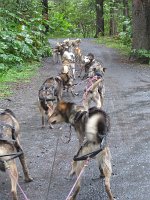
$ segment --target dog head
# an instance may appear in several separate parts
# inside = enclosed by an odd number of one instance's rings
[[[79,47],[80,43],[81,43],[81,39],[77,38],[78,39],[72,40],[72,46],[75,47]]]
[[[65,51],[62,57],[62,61],[64,62],[66,60],[70,62],[75,62],[75,55],[71,52]]]
[[[96,75],[103,77],[105,72],[107,68],[103,67],[100,63],[95,63],[97,64],[92,65],[89,69],[88,77],[92,77]]]
[[[49,117],[48,121],[50,124],[54,124],[64,122],[68,122],[70,114],[71,106],[72,108],[73,103],[66,102],[62,101],[58,102],[58,103],[55,108],[52,115]]]
[[[55,90],[54,86],[48,87],[44,86],[40,88],[39,93],[39,99],[41,100],[45,100],[54,101],[56,99],[54,94]]]
[[[64,118],[65,114],[66,110],[67,110],[67,106],[65,102],[62,101],[58,103],[55,108],[52,115],[49,117],[48,121],[50,124],[54,124],[58,123],[65,122],[65,116]]]
[[[85,65],[93,62],[94,60],[94,55],[91,53],[90,53],[86,56],[84,56],[83,61],[83,62]]]

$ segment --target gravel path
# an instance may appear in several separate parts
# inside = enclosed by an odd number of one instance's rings
[[[150,103],[150,67],[129,63],[127,59],[117,53],[114,49],[106,48],[105,46],[96,44],[90,39],[83,39],[81,45],[81,49],[85,55],[90,52],[94,53],[96,60],[102,60],[107,69],[105,75],[105,84],[106,92],[105,94],[104,109],[110,115],[111,121],[111,131],[109,135],[108,140],[112,156],[113,174],[111,181],[111,187],[115,197],[119,200],[146,200],[150,199],[149,191],[150,185]],[[58,74],[60,67],[59,65],[52,65],[52,58],[46,58],[43,63],[43,67],[39,68],[37,74],[31,79],[30,83],[20,84],[14,91],[14,95],[10,97],[11,101],[5,100],[1,100],[0,107],[12,109],[16,114],[21,126],[21,142],[26,154],[29,169],[34,181],[30,183],[24,183],[20,164],[17,159],[18,169],[20,173],[19,183],[30,200],[65,200],[76,179],[69,180],[68,175],[72,158],[77,151],[78,143],[74,130],[72,128],[72,138],[69,144],[65,144],[65,136],[69,134],[69,126],[66,124],[60,125],[56,125],[53,130],[46,128],[41,130],[41,119],[37,105],[37,97],[39,88],[46,78]],[[103,180],[98,180],[99,172],[94,159],[86,169],[83,177],[81,189],[77,199],[80,200],[107,200]],[[4,173],[0,172],[0,200],[7,200],[11,199],[10,192],[10,184],[8,176]],[[64,99],[81,104],[81,100],[84,86],[76,87],[79,96],[74,98],[70,95],[64,93]],[[24,199],[18,188],[19,200]],[[52,46],[59,40],[49,40]]]

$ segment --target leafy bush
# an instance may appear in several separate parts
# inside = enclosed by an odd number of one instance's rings
[[[136,57],[137,58],[143,63],[145,63],[150,64],[150,50],[143,49],[135,50],[137,49],[132,49],[130,57],[131,56],[132,57]]]
[[[0,66],[0,72],[3,72],[19,64],[21,65],[26,62],[30,62],[40,60],[42,57],[51,55],[51,49],[49,45],[46,37],[44,33],[45,29],[43,25],[44,21],[41,15],[39,18],[39,15],[32,18],[29,18],[26,16],[28,19],[22,17],[22,13],[16,11],[17,15],[5,9],[0,9],[0,14],[4,17],[0,17],[0,21],[2,25],[0,28],[1,29],[0,42],[1,47],[0,52],[0,62],[2,63]]]
[[[119,36],[121,40],[123,43],[124,44],[126,45],[131,44],[131,24],[130,20],[125,20],[124,22],[123,20],[123,25],[127,26],[126,27],[126,31],[123,32],[123,31],[119,33]]]

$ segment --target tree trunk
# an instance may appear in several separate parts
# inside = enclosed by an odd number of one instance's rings
[[[102,37],[103,35],[104,37],[104,20],[103,13],[104,15],[103,10],[103,6],[104,0],[96,0],[96,33],[94,37],[97,38],[101,32]]]
[[[150,0],[133,0],[132,9],[132,19],[133,17],[132,26],[133,31],[132,48],[136,50],[142,49],[149,50],[150,50]]]
[[[130,18],[129,17],[129,11],[128,0],[123,0],[123,14],[126,19]],[[123,31],[126,31],[126,26],[124,23],[123,27]]]
[[[44,19],[47,20],[48,20],[48,0],[42,0],[42,14]],[[46,34],[49,30],[49,26],[46,24],[44,24],[45,28],[45,29]]]
[[[110,26],[109,35],[112,36],[117,34],[117,25],[115,17],[116,12],[115,5],[116,7],[116,2],[114,2],[116,1],[112,2],[110,9]]]

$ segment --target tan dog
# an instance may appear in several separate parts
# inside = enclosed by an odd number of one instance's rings
[[[20,129],[19,124],[14,114],[11,110],[7,109],[6,110],[2,110],[0,113],[0,170],[5,171],[7,170],[9,174],[11,182],[11,191],[13,199],[14,200],[18,200],[17,194],[17,190],[18,174],[17,168],[15,160],[16,157],[19,157],[23,170],[25,178],[25,181],[28,182],[32,181],[32,179],[29,174],[28,168],[26,163],[24,153],[22,148],[20,144],[19,137],[19,133]]]
[[[106,144],[106,137],[109,130],[109,128],[110,124],[108,115],[102,110],[95,107],[90,108],[88,111],[85,111],[83,107],[82,109],[74,103],[68,102],[59,102],[55,108],[53,113],[49,119],[49,123],[53,124],[63,122],[70,123],[75,129],[76,130],[80,145],[81,145],[77,154],[74,158],[74,163],[73,161],[72,169],[70,175],[74,174],[75,173],[77,177],[80,173],[84,165],[84,161],[82,160],[83,156],[84,158],[88,158],[87,154],[88,155],[93,156],[97,159],[101,175],[105,178],[105,186],[107,194],[108,194],[109,200],[113,200],[114,199],[110,188],[110,179],[112,171],[111,164],[111,158],[109,148]],[[70,200],[75,200],[80,188],[81,176],[78,181],[72,196],[71,195]],[[97,154],[94,153],[96,152]]]

